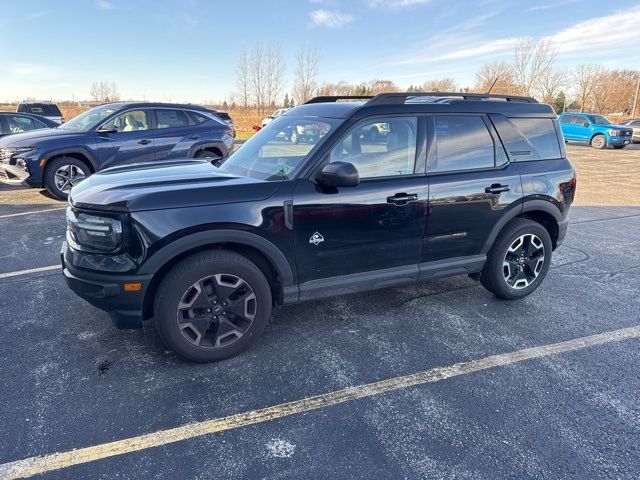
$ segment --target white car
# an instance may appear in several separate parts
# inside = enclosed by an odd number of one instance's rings
[[[282,108],[276,110],[270,115],[262,120],[262,125],[260,126],[264,127],[274,119],[278,117],[290,109],[288,108]]]

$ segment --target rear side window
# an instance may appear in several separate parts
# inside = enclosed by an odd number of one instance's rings
[[[163,109],[161,110],[156,110],[157,126],[158,129],[167,128],[171,128],[187,126],[190,124],[184,111],[178,110],[173,110]]]
[[[577,117],[573,115],[564,115],[561,119],[561,123],[564,124],[571,124],[576,123],[576,121]]]
[[[481,117],[474,116],[451,115],[453,116],[435,116],[435,139],[437,155],[437,166],[435,170],[439,172],[448,171],[464,170],[495,167],[495,151],[493,139]]]
[[[193,125],[199,125],[207,121],[209,119],[202,114],[190,111],[187,113],[191,119]]]
[[[511,121],[529,141],[537,152],[539,157],[545,159],[552,159],[561,158],[560,148],[553,119],[535,118],[512,118]]]

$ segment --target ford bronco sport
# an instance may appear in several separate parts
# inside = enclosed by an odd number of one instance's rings
[[[193,361],[216,361],[246,350],[267,326],[273,306],[467,273],[500,298],[521,299],[538,288],[549,270],[553,250],[564,240],[576,183],[575,171],[567,157],[554,109],[527,97],[456,93],[394,93],[362,98],[318,97],[277,117],[218,167],[207,161],[190,159],[115,167],[96,173],[72,189],[67,212],[68,231],[61,255],[65,281],[80,297],[108,312],[117,327],[140,327],[143,320],[153,317],[162,340],[179,355]],[[282,132],[298,127],[317,130],[314,142],[293,144],[283,138]],[[385,137],[367,135],[372,124],[385,126]]]

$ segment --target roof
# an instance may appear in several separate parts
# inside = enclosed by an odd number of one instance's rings
[[[139,108],[175,108],[196,110],[207,111],[211,111],[211,110],[199,105],[195,104],[182,104],[174,103],[152,102],[112,102],[100,105],[109,105],[113,106],[117,108],[128,108],[132,107]]]
[[[359,97],[363,100],[355,100],[353,96],[343,97],[317,97],[304,104],[290,110],[284,115],[293,116],[310,116],[339,118],[358,117],[380,114],[415,113],[489,113],[500,114],[510,117],[556,117],[555,112],[551,106],[539,103],[531,97],[487,94],[451,93],[430,92],[424,93],[406,93],[381,94],[374,97]],[[339,101],[343,98],[349,101]]]

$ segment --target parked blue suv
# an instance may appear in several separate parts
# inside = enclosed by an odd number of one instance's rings
[[[586,142],[594,148],[603,149],[608,145],[620,150],[632,142],[633,129],[622,125],[615,125],[602,115],[585,113],[567,113],[559,115],[559,119],[563,135],[565,140]]]
[[[116,165],[188,158],[214,158],[227,156],[233,146],[233,133],[229,125],[220,119],[214,111],[193,105],[153,103],[110,103],[93,108],[73,118],[58,128],[22,133],[0,139],[0,181],[12,183],[23,183],[35,187],[44,187],[57,198],[65,199],[73,186],[94,172]]]

